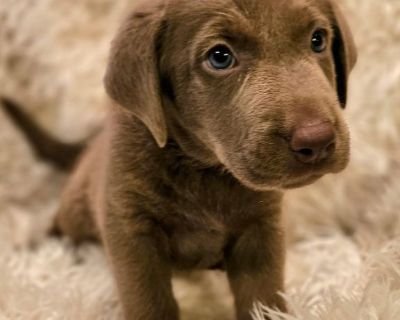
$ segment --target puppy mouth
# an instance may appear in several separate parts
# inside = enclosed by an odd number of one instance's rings
[[[311,171],[307,173],[297,174],[299,175],[283,175],[268,182],[268,185],[274,185],[280,189],[290,189],[302,187],[311,184],[315,182],[330,172],[326,171],[322,171],[318,170],[316,171]]]
[[[243,184],[253,189],[263,191],[281,189],[294,189],[309,185],[315,182],[327,174],[340,172],[343,168],[339,168],[332,163],[322,164],[311,166],[293,167],[289,167],[284,170],[284,169],[278,173],[269,172],[268,170],[263,170],[260,168],[255,168],[248,165],[242,172],[232,172]]]
[[[313,174],[304,177],[300,179],[292,179],[290,182],[290,180],[284,183],[282,183],[282,188],[285,189],[293,189],[298,188],[309,185],[315,182],[324,176],[326,174]]]
[[[251,152],[243,152],[231,158],[227,161],[222,162],[225,168],[245,186],[251,189],[259,191],[281,190],[298,188],[312,184],[327,174],[335,174],[344,170],[349,162],[349,154],[344,147],[340,147],[335,154],[327,158],[314,163],[305,163],[298,160],[290,153],[285,156],[277,152],[270,152],[268,157],[263,157],[261,153],[255,158]]]

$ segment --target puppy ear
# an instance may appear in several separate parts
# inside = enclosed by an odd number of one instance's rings
[[[158,67],[158,55],[159,43],[162,36],[165,12],[165,8],[156,1],[143,1],[128,18],[113,41],[109,62],[104,81],[107,93],[115,102],[129,110],[145,124],[155,139],[160,148],[165,147],[167,140],[167,128],[162,105]]]
[[[339,100],[343,108],[346,106],[347,98],[347,94],[348,78],[351,71],[355,65],[357,60],[357,52],[355,43],[349,26],[343,14],[338,6],[335,2],[335,0],[331,0],[330,2],[332,22],[333,20],[334,38],[332,48],[335,65],[336,79],[336,87]]]

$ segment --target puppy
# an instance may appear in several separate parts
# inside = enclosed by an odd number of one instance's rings
[[[55,222],[55,229],[78,242],[89,239],[98,239],[104,244],[115,278],[126,320],[178,320],[180,314],[171,289],[171,276],[174,270],[220,268],[226,270],[234,297],[237,320],[249,320],[252,307],[256,301],[285,311],[285,303],[278,293],[283,291],[284,241],[280,210],[283,190],[307,185],[326,174],[339,172],[346,167],[349,157],[349,135],[341,111],[346,106],[347,78],[356,61],[356,50],[347,24],[333,0],[153,0],[140,3],[122,25],[113,43],[105,79],[105,88],[113,103],[104,129],[84,153],[66,187]],[[7,103],[9,110],[17,108]]]

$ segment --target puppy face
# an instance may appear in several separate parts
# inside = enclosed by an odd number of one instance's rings
[[[164,145],[168,135],[180,142],[184,150],[213,164],[221,164],[245,185],[258,190],[296,187],[311,183],[326,173],[335,173],[344,169],[349,159],[349,135],[341,114],[346,102],[347,77],[355,62],[355,49],[349,30],[336,6],[326,0],[213,0],[201,1],[175,0],[140,9],[130,18],[115,42],[106,79],[107,92],[120,104],[132,110],[150,129],[160,146]],[[139,44],[138,37],[150,45]]]

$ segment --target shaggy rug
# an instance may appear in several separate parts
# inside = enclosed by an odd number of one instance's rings
[[[400,0],[342,0],[354,32],[359,50],[359,63],[352,76],[350,102],[346,112],[352,133],[352,161],[347,171],[337,176],[329,176],[312,186],[287,193],[284,210],[287,229],[288,253],[286,275],[286,297],[291,309],[291,315],[281,314],[258,305],[253,318],[260,319],[268,311],[273,320],[400,320],[400,32]],[[71,319],[78,320],[121,319],[120,309],[108,266],[101,247],[88,244],[75,249],[67,240],[52,240],[45,237],[45,231],[57,206],[59,193],[65,180],[61,173],[36,159],[22,136],[0,110],[0,319]],[[0,94],[9,96],[24,104],[43,126],[65,141],[75,141],[92,134],[100,124],[105,114],[105,98],[101,82],[110,40],[122,15],[134,0],[79,0],[72,1],[50,0],[0,0]],[[175,276],[174,288],[182,310],[182,318],[190,320],[213,319],[233,319],[232,301],[223,272],[206,272]]]

